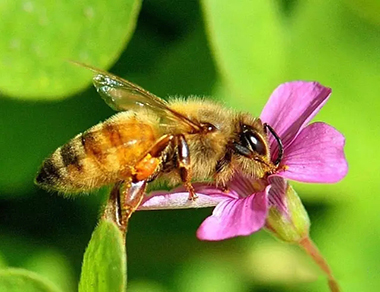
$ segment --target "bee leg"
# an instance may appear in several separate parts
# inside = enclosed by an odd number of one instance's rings
[[[126,227],[129,220],[132,215],[137,209],[140,205],[144,196],[147,185],[147,180],[142,180],[142,181],[126,183],[122,185],[119,191],[120,213],[121,213],[120,220],[120,225]]]
[[[130,178],[128,181],[118,182],[120,183],[115,184],[112,190],[103,214],[103,217],[112,221],[116,223],[121,231],[124,233],[127,229],[128,222],[134,211],[139,207],[144,196],[147,184],[146,180],[137,182],[132,182]]]
[[[186,189],[188,190],[189,194],[189,200],[190,200],[194,201],[197,197],[197,196],[193,187],[191,183],[191,176],[190,159],[190,155],[189,148],[184,136],[182,135],[177,135],[176,138],[175,142],[177,151],[178,167],[180,177]]]
[[[163,153],[171,143],[173,136],[171,135],[165,135],[156,142],[142,159],[136,163],[132,170],[133,175],[128,177],[120,186],[119,191],[120,221],[120,225],[126,227],[128,221],[132,215],[140,205],[144,196],[148,181],[151,181],[157,174],[161,166],[162,162],[161,158]]]
[[[149,181],[153,180],[153,179],[158,173],[162,165],[162,156],[164,152],[168,147],[173,139],[173,135],[165,135],[159,139],[150,149],[146,155],[135,165],[134,170],[133,181],[135,182],[149,179]]]
[[[174,137],[171,135],[165,135],[157,141],[140,161],[138,161],[134,167],[130,168],[125,177],[121,177],[122,181],[116,184],[111,191],[110,198],[105,209],[104,216],[111,219],[118,224],[119,228],[122,232],[126,231],[128,222],[130,218],[140,205],[143,199],[146,189],[148,181],[153,180],[160,170],[162,163],[162,157],[164,152],[167,149]]]
[[[229,193],[230,191],[231,190],[227,187],[229,186],[223,185],[222,184],[221,189],[224,193]]]

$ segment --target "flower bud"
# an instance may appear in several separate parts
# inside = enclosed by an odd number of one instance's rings
[[[279,177],[272,177],[271,188],[269,191],[269,199],[270,205],[265,227],[280,239],[286,242],[297,243],[309,235],[310,220],[306,211],[300,199],[291,185],[285,180]]]

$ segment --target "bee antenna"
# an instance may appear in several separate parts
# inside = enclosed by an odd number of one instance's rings
[[[266,123],[264,123],[264,131],[269,130],[269,131],[273,136],[277,142],[279,149],[277,157],[274,163],[277,167],[280,164],[283,157],[284,150],[283,148],[283,144],[280,137],[278,135],[273,128]]]

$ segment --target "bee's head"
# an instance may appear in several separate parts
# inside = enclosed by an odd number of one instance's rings
[[[260,177],[266,174],[275,172],[281,161],[283,153],[282,144],[280,139],[273,129],[268,125],[264,123],[264,125],[260,119],[254,119],[251,117],[243,116],[238,124],[237,134],[233,146],[234,152],[241,157],[242,165],[243,168],[252,168],[255,175]],[[268,139],[267,135],[269,131],[275,138],[279,146],[279,151],[278,156],[274,162],[272,162],[270,152]],[[248,160],[253,162],[249,164]]]

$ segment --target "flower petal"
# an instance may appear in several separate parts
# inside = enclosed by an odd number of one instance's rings
[[[342,134],[330,125],[323,123],[313,123],[302,130],[292,144],[286,149],[284,158],[282,163],[288,167],[284,172],[278,173],[283,177],[289,179],[305,182],[322,183],[334,183],[340,180],[347,174],[348,168],[343,149],[345,144],[345,139]]]
[[[199,208],[210,207],[216,206],[217,204],[226,199],[236,198],[237,195],[233,192],[226,193],[218,189],[213,186],[205,184],[193,184],[198,198],[193,201],[189,200],[189,193],[182,187],[177,188],[171,191],[157,191],[153,192],[148,196],[144,198],[142,203],[137,210],[151,210],[174,209]]]
[[[283,178],[279,176],[275,175],[271,175],[268,179],[270,186],[270,188],[268,192],[268,202],[270,207],[274,207],[283,215],[288,215],[288,207],[286,201],[286,194],[288,186],[288,182]]]
[[[296,82],[285,83],[276,88],[270,97],[262,112],[260,117],[262,121],[268,123],[276,132],[281,138],[284,147],[288,146],[294,139],[298,133],[318,112],[328,99],[332,89],[323,86],[316,82],[295,81]],[[271,135],[269,135],[272,157],[277,156],[277,144]]]
[[[243,173],[240,171],[236,171],[234,175],[230,181],[228,182],[227,187],[229,188],[231,195],[236,195],[236,198],[242,198],[250,196],[254,193],[258,192],[258,190],[262,190],[264,188],[263,186],[263,182],[258,179],[253,179],[252,177],[248,177]]]
[[[265,191],[253,194],[245,198],[235,199],[230,198],[223,201],[216,206],[212,215],[205,219],[197,231],[197,237],[202,240],[207,240],[214,241],[221,240],[237,236],[245,236],[257,231],[264,226],[267,214],[267,189]]]

